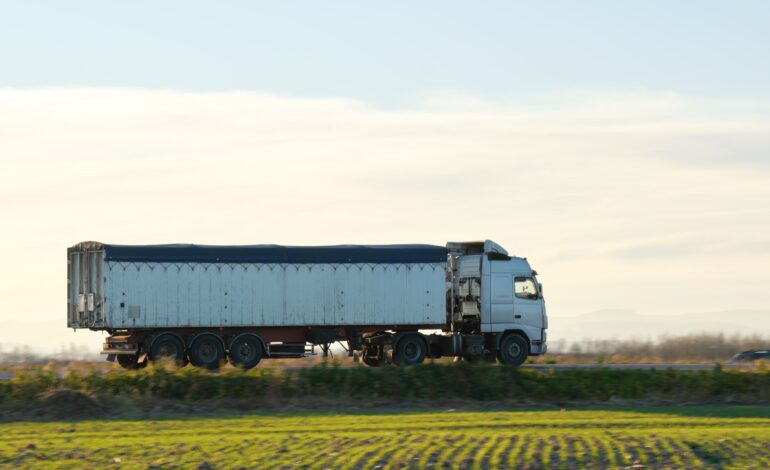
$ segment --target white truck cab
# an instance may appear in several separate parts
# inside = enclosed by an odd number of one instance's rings
[[[544,354],[546,350],[546,336],[547,320],[541,284],[537,280],[536,275],[525,258],[511,257],[494,254],[490,254],[482,258],[482,286],[486,286],[481,291],[481,332],[486,333],[500,333],[517,330],[523,332],[530,340],[530,354]]]
[[[479,333],[485,336],[485,344],[489,345],[489,337],[495,338],[493,350],[501,350],[500,343],[507,334],[516,334],[525,339],[529,348],[528,355],[544,355],[547,350],[546,336],[547,322],[542,286],[537,279],[537,273],[531,267],[527,259],[509,255],[506,250],[494,242],[487,240],[483,242],[454,242],[447,244],[450,255],[450,268],[452,280],[452,323],[461,325],[461,333]]]

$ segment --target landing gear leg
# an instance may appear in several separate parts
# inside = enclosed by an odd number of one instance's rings
[[[384,349],[382,345],[368,345],[364,347],[361,357],[363,362],[367,365],[373,367],[378,367],[385,364]]]

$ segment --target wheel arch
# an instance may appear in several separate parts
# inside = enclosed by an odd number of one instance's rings
[[[183,337],[179,334],[175,332],[171,331],[164,331],[148,336],[143,342],[144,350],[147,354],[151,351],[153,346],[159,338],[165,336],[169,336],[173,337],[178,340],[182,347],[184,352],[188,347]]]
[[[221,335],[210,331],[205,331],[203,332],[196,333],[190,336],[186,344],[186,348],[191,348],[194,342],[199,338],[207,336],[211,336],[217,339],[217,340],[225,351],[227,350],[225,342]]]
[[[224,342],[225,350],[228,351],[230,350],[231,346],[235,341],[237,339],[241,337],[248,336],[252,336],[257,338],[260,343],[262,347],[262,353],[267,355],[267,346],[263,338],[259,334],[251,332],[242,332],[231,336]]]
[[[395,351],[398,347],[401,340],[405,337],[412,336],[412,335],[418,337],[423,343],[426,349],[426,352],[429,352],[429,344],[427,340],[423,334],[415,330],[409,331],[398,331],[392,335],[392,349]]]

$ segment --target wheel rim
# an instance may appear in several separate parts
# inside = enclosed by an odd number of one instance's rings
[[[242,341],[238,346],[236,350],[237,360],[244,363],[252,361],[256,355],[256,346],[249,341]]]
[[[415,361],[419,359],[420,353],[420,347],[413,341],[409,341],[405,346],[403,350],[406,361]]]
[[[508,345],[507,350],[508,355],[512,358],[516,358],[520,356],[521,354],[521,347],[518,343],[514,341],[510,341]]]
[[[157,356],[160,357],[177,357],[177,351],[175,345],[168,341],[159,344]]]
[[[217,348],[212,342],[206,341],[201,344],[198,349],[198,355],[202,362],[209,363],[215,361],[217,356]]]

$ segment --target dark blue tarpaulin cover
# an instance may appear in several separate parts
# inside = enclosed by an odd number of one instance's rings
[[[200,262],[223,263],[325,263],[335,264],[346,263],[434,263],[446,261],[447,251],[445,247],[424,244],[308,246],[255,245],[237,246],[223,246],[180,244],[167,245],[104,245],[106,261],[137,262]]]

